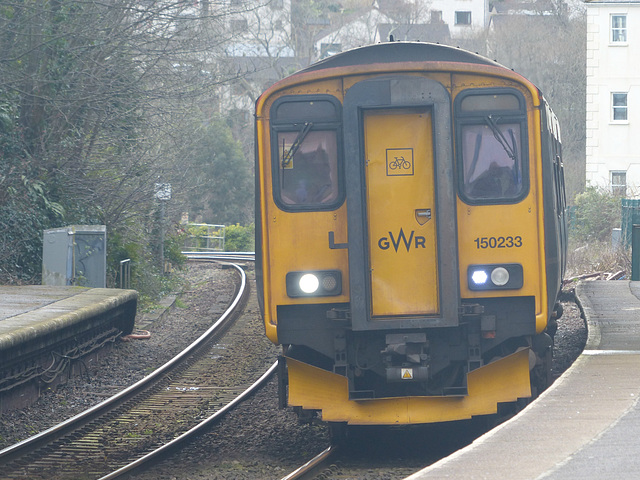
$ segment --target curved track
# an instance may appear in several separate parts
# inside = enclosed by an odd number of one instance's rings
[[[113,397],[66,421],[17,444],[0,451],[0,468],[3,478],[79,478],[115,478],[142,465],[147,461],[200,431],[248,395],[252,388],[257,388],[275,369],[274,365],[248,389],[235,387],[226,388],[206,384],[203,380],[209,376],[205,372],[210,371],[217,355],[206,354],[228,328],[246,301],[249,290],[245,273],[240,267],[235,266],[241,276],[235,299],[221,317],[191,345],[174,358],[148,376]]]

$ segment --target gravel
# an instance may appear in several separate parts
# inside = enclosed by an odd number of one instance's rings
[[[28,408],[3,414],[0,420],[0,449],[5,447],[76,414],[142,377],[169,359],[194,339],[212,323],[233,293],[230,281],[234,271],[207,264],[189,264],[184,275],[191,284],[165,316],[139,315],[136,327],[148,329],[152,334],[150,339],[116,343],[109,352],[87,366],[89,374],[69,379],[53,391],[44,392],[36,403]],[[277,404],[277,385],[272,380],[260,392],[228,414],[218,427],[163,461],[159,462],[153,470],[129,477],[144,480],[202,479],[209,480],[278,479],[324,449],[329,443],[328,429],[323,424],[300,424],[291,409],[279,410]],[[553,372],[557,378],[580,354],[586,340],[586,327],[573,298],[571,289],[567,289],[563,296],[564,313],[559,321],[554,359]],[[425,465],[424,452],[416,452],[414,456],[399,458],[409,472]],[[399,470],[394,470],[395,478],[387,470],[373,468],[363,477],[347,477],[372,479],[397,478]],[[255,328],[262,330],[257,305],[249,304],[247,309]],[[389,455],[377,453],[377,460],[391,462]],[[276,356],[279,348],[272,345],[267,356]],[[459,448],[453,441],[448,448]],[[424,433],[433,437],[433,430]],[[374,431],[369,437],[375,439]]]
[[[24,409],[3,413],[0,419],[0,449],[5,447],[58,423],[100,402],[147,375],[159,366],[165,363],[187,346],[211,325],[213,320],[222,313],[232,297],[234,291],[232,270],[217,268],[201,264],[190,265],[184,276],[189,279],[185,289],[173,306],[167,312],[163,307],[137,315],[135,329],[145,329],[151,331],[150,340],[117,341],[109,348],[104,348],[97,357],[84,361],[80,376],[61,379],[63,383],[52,389],[45,389],[36,403]]]
[[[552,372],[555,378],[559,377],[575,360],[580,354],[585,346],[588,334],[585,321],[575,301],[575,285],[567,285],[563,290],[561,297],[561,302],[564,310],[563,314],[558,321],[558,329],[554,338],[554,354]]]

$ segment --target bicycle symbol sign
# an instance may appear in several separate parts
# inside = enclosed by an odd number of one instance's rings
[[[387,176],[409,176],[414,174],[414,170],[413,149],[409,148],[405,148],[401,149],[386,149],[386,158]]]
[[[408,169],[411,167],[411,163],[408,161],[402,156],[400,157],[394,157],[394,160],[389,163],[389,168],[393,170],[397,168],[400,169]]]

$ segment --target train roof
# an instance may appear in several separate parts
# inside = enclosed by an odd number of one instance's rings
[[[318,76],[333,75],[350,74],[363,71],[394,71],[399,69],[416,68],[421,69],[428,68],[427,64],[431,63],[434,68],[438,69],[467,71],[474,70],[473,65],[477,66],[476,70],[505,76],[527,85],[542,96],[538,88],[524,77],[494,60],[458,47],[449,46],[436,43],[399,41],[380,43],[356,48],[339,53],[312,64],[275,83],[262,94],[256,102],[256,108],[259,108],[260,99],[263,100],[275,92],[301,82],[311,81]]]
[[[304,68],[299,72],[308,72],[331,68],[370,64],[408,62],[444,62],[467,63],[507,68],[498,63],[480,55],[455,47],[440,44],[419,42],[386,42],[353,49],[336,54]]]

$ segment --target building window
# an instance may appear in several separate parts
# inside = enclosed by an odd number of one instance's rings
[[[626,197],[626,171],[610,171],[611,182],[612,194],[616,196]]]
[[[245,19],[232,19],[231,22],[231,29],[233,33],[239,33],[248,31],[248,21]]]
[[[611,43],[627,43],[627,17],[625,13],[620,15],[611,15]]]
[[[433,23],[442,23],[442,11],[436,10],[432,10],[430,13],[430,22]]]
[[[456,11],[455,14],[455,25],[471,25],[471,12],[469,11]]]
[[[628,105],[627,101],[628,93],[612,93],[612,120],[617,121],[626,122],[628,119]]]

